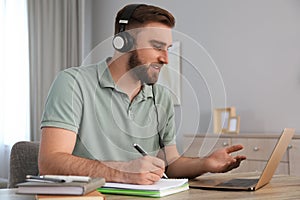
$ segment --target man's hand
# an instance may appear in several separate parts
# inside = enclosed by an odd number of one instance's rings
[[[243,147],[242,145],[234,145],[232,146],[221,149],[215,151],[207,157],[203,159],[206,159],[205,164],[206,170],[207,168],[209,172],[218,173],[226,172],[238,167],[240,166],[241,161],[246,159],[246,157],[241,155],[233,156],[229,155],[244,148]]]
[[[164,161],[156,157],[148,156],[143,156],[141,158],[127,162],[123,163],[122,164],[119,169],[123,176],[123,181],[127,183],[140,184],[152,184],[159,180],[163,175],[165,169],[165,165]]]

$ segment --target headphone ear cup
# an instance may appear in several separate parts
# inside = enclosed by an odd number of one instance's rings
[[[134,43],[134,39],[129,33],[124,31],[125,32],[121,32],[114,36],[112,43],[114,48],[118,51],[122,52],[126,52],[130,51],[133,47]]]

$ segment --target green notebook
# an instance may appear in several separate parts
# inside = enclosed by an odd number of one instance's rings
[[[103,187],[97,189],[99,192],[109,194],[133,195],[135,196],[156,197],[161,197],[165,196],[184,191],[189,189],[188,179],[161,179],[161,180],[151,185],[137,185],[133,184],[113,183],[109,183],[111,182],[106,183]]]

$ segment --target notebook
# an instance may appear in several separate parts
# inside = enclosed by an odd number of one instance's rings
[[[295,132],[295,129],[285,128],[282,133],[276,144],[270,157],[262,173],[258,177],[254,178],[245,177],[229,179],[217,179],[217,177],[213,177],[216,179],[195,179],[190,181],[189,184],[191,188],[213,189],[236,190],[242,190],[253,191],[258,189],[264,186],[269,183],[275,172],[293,136]]]
[[[141,185],[131,184],[117,183],[113,183],[107,182],[103,187],[99,188],[98,189],[99,192],[109,194],[113,194],[132,195],[136,196],[153,197],[161,197],[173,194],[184,191],[189,189],[188,179],[160,179],[159,181],[151,185]]]
[[[58,183],[36,182],[26,182],[17,184],[18,188],[17,189],[17,193],[24,194],[45,194],[66,195],[84,195],[90,192],[95,190],[100,187],[104,185],[106,179],[102,178],[94,178],[87,182],[68,182]]]

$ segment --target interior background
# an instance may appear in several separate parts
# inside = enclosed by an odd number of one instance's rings
[[[184,34],[203,46],[216,64],[225,87],[226,101],[226,106],[235,106],[238,114],[241,118],[241,133],[279,133],[285,127],[294,127],[299,134],[300,130],[300,37],[300,1],[294,0],[257,0],[245,1],[231,0],[223,1],[219,0],[201,1],[197,0],[183,1],[179,0],[167,1],[152,0],[154,1],[139,1],[138,3],[147,3],[160,6],[172,12],[176,18],[176,26],[174,30]],[[201,56],[203,52],[188,43],[182,43],[182,55],[199,55],[199,62],[193,67],[183,59],[181,73],[188,82],[182,80],[181,91],[181,105],[175,107],[179,142],[182,134],[191,133],[189,134],[212,132],[211,115],[212,108],[210,92],[204,78],[198,72],[202,70]],[[128,1],[112,0],[108,1],[86,0],[85,14],[85,29],[86,45],[84,51],[86,55],[95,47],[112,36],[115,13],[127,3],[137,3],[136,1]]]

